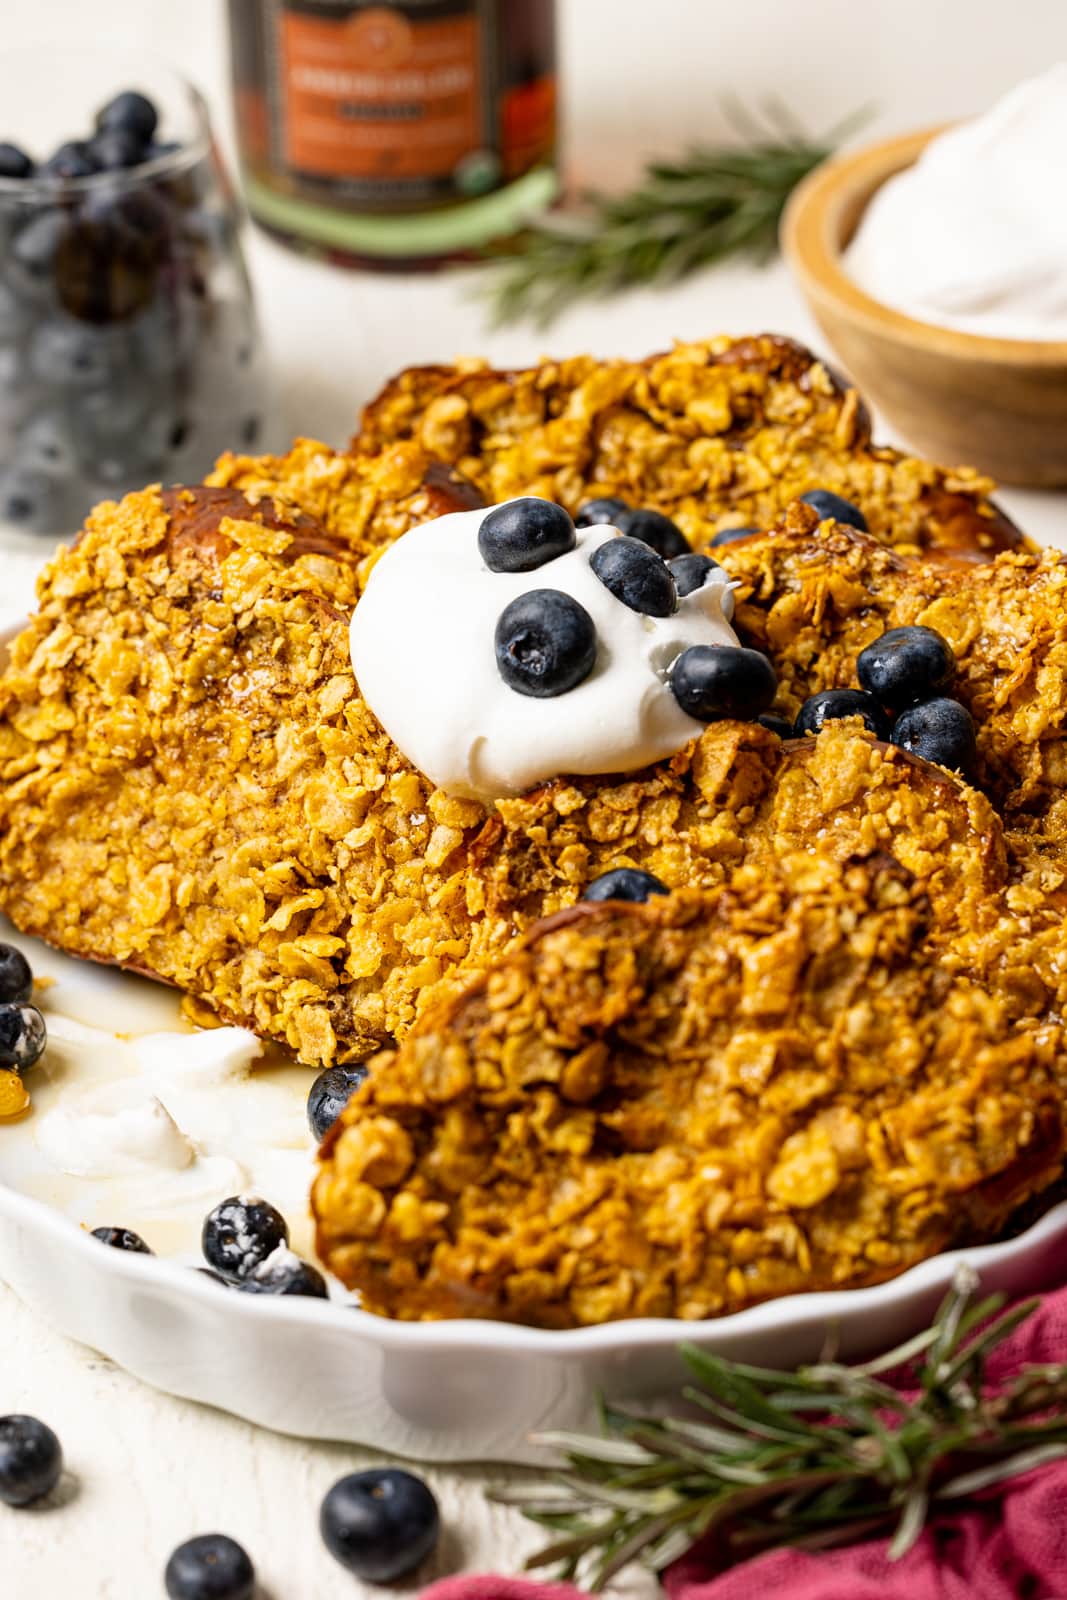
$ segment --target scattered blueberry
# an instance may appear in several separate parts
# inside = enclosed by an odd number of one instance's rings
[[[831,519],[837,522],[846,524],[864,532],[868,531],[868,524],[861,510],[851,502],[831,491],[823,489],[813,489],[800,496],[801,501],[813,507],[819,515],[821,520]]]
[[[494,508],[483,519],[478,532],[478,549],[487,567],[494,572],[529,572],[575,548],[575,525],[566,510],[553,502],[535,497],[522,497]]]
[[[621,900],[636,903],[644,903],[653,895],[669,895],[667,885],[650,873],[635,868],[619,868],[608,871],[590,882],[581,898],[586,901],[599,902],[611,900]]]
[[[321,1072],[312,1083],[307,1102],[307,1120],[313,1136],[321,1141],[337,1119],[356,1090],[368,1075],[367,1066],[360,1064],[327,1068]]]
[[[144,142],[128,129],[113,127],[99,131],[89,143],[89,151],[99,171],[119,170],[134,167],[145,160]]]
[[[793,724],[788,718],[772,713],[763,713],[756,720],[763,726],[783,740],[790,739],[794,736]]]
[[[618,519],[632,510],[627,502],[617,497],[599,497],[587,501],[580,507],[574,520],[576,528],[585,528],[597,525],[611,525],[618,526]]]
[[[669,517],[652,509],[638,508],[621,515],[618,521],[620,532],[638,540],[652,548],[665,561],[684,554],[690,550],[689,542],[678,526]]]
[[[254,1196],[240,1195],[223,1200],[210,1212],[203,1225],[201,1241],[203,1254],[208,1263],[227,1278],[246,1279],[280,1245],[288,1245],[289,1229],[281,1213],[266,1201]]]
[[[328,1299],[328,1288],[323,1277],[314,1266],[294,1256],[288,1255],[277,1261],[267,1260],[249,1276],[240,1281],[237,1286],[241,1291],[255,1294],[285,1296],[297,1296]]]
[[[758,651],[738,646],[696,646],[683,651],[671,669],[670,686],[681,708],[696,720],[709,722],[725,718],[753,720],[773,702],[777,689],[775,673],[768,658]]]
[[[0,1005],[0,1067],[13,1070],[21,1074],[34,1066],[43,1053],[47,1041],[45,1019],[35,1005],[24,1003]]]
[[[903,711],[892,727],[891,738],[893,743],[929,761],[967,775],[973,772],[977,754],[974,723],[968,709],[952,699],[937,697]]]
[[[170,1600],[253,1600],[255,1576],[251,1560],[241,1545],[227,1535],[214,1533],[194,1537],[177,1547],[168,1560],[164,1574],[166,1593]]]
[[[559,696],[574,688],[588,676],[595,664],[597,649],[596,631],[591,616],[579,602],[559,590],[535,589],[518,596],[503,611],[495,629],[495,650],[498,669],[505,682],[518,693],[539,698]]]
[[[351,1474],[336,1482],[324,1498],[320,1513],[320,1529],[324,1544],[341,1565],[364,1581],[383,1584],[394,1582],[419,1565],[433,1551],[439,1536],[439,1513],[436,1500],[424,1481],[401,1469],[374,1469]]]
[[[96,118],[97,130],[120,130],[131,134],[139,140],[142,146],[147,146],[154,137],[158,124],[158,113],[152,101],[142,93],[128,90],[120,93],[102,107]]]
[[[92,1230],[92,1237],[111,1247],[125,1252],[152,1255],[152,1251],[137,1233],[128,1228],[103,1226]]]
[[[888,734],[888,723],[879,703],[865,691],[846,688],[821,691],[811,696],[803,703],[794,725],[794,733],[796,737],[817,734],[826,721],[858,716],[862,719],[865,727],[878,738],[885,739]]]
[[[709,557],[699,553],[690,551],[667,561],[668,568],[674,580],[679,597],[683,597],[700,589],[706,581],[710,573],[722,570],[721,566]]]
[[[0,142],[0,178],[21,180],[30,177],[34,170],[34,164],[31,158],[17,146],[9,142]]]
[[[608,537],[590,556],[590,565],[595,574],[612,594],[630,609],[641,614],[662,617],[671,616],[677,608],[678,596],[674,580],[664,560],[648,544],[629,536]]]
[[[710,541],[710,547],[718,548],[730,543],[741,540],[761,531],[755,526],[746,525],[723,529],[716,533]]]
[[[947,641],[937,630],[921,626],[904,626],[888,630],[861,652],[857,659],[857,674],[861,686],[885,706],[900,710],[919,700],[942,694],[952,685],[956,669],[955,655]]]
[[[33,990],[33,979],[31,967],[22,952],[10,944],[0,943],[0,1004],[20,1004],[30,1000]]]
[[[74,180],[91,176],[99,170],[99,165],[89,144],[85,141],[68,141],[60,146],[41,168],[41,173],[47,176],[63,180]]]
[[[27,1415],[16,1414],[0,1417],[0,1501],[11,1507],[25,1507],[50,1493],[58,1481],[62,1470],[63,1461],[60,1443],[52,1429],[38,1419]]]

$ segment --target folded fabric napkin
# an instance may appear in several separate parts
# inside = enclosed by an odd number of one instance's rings
[[[720,1572],[711,1553],[695,1549],[664,1572],[663,1584],[669,1600],[752,1600],[772,1595],[778,1600],[1067,1600],[1067,1464],[1064,1460],[1000,1485],[998,1491],[969,1503],[957,1513],[936,1515],[907,1556],[890,1563],[887,1539],[872,1540],[817,1555],[783,1548]],[[1067,1362],[1067,1291],[1066,1287],[1045,1296],[1039,1309],[989,1357],[988,1379],[997,1388],[1025,1364]],[[458,1575],[424,1590],[422,1600],[578,1600],[579,1591],[569,1585],[548,1585],[510,1577]]]

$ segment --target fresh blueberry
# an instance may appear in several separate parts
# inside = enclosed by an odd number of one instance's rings
[[[823,489],[813,489],[800,496],[801,501],[813,507],[817,512],[821,520],[830,519],[853,527],[864,532],[868,531],[868,524],[861,510],[851,502],[831,491]]]
[[[34,533],[53,533],[59,531],[61,515],[57,497],[57,481],[45,474],[16,466],[0,474],[0,519]]]
[[[495,653],[499,672],[509,687],[526,696],[545,698],[561,695],[576,687],[589,675],[596,661],[597,643],[594,621],[581,604],[560,590],[534,589],[519,596],[504,609],[495,629]]]
[[[21,1004],[30,1000],[33,992],[33,976],[29,963],[20,950],[8,943],[0,943],[0,1004]]]
[[[38,1419],[27,1415],[16,1414],[0,1417],[0,1501],[11,1507],[24,1507],[48,1494],[58,1482],[63,1466],[62,1450],[58,1438],[52,1429]]]
[[[358,1063],[347,1066],[337,1066],[326,1069],[317,1076],[310,1089],[307,1102],[307,1117],[312,1136],[321,1141],[337,1119],[356,1090],[368,1075],[367,1067]]]
[[[701,589],[711,572],[722,571],[721,565],[705,555],[693,551],[674,557],[667,564],[675,583],[680,598]]]
[[[746,538],[760,531],[757,527],[746,525],[727,528],[719,531],[710,541],[710,548],[718,548],[730,543]]]
[[[607,872],[594,879],[587,887],[582,897],[586,901],[599,902],[613,900],[643,903],[653,895],[667,895],[669,891],[666,885],[654,875],[638,869],[628,868],[618,868]]]
[[[176,1548],[167,1562],[164,1576],[166,1593],[170,1600],[252,1600],[255,1582],[254,1567],[244,1548],[229,1536],[214,1533],[194,1537]]]
[[[955,655],[946,639],[936,630],[922,626],[904,626],[888,630],[861,652],[857,659],[857,674],[861,686],[885,706],[900,710],[920,700],[943,694],[952,685],[956,669]]]
[[[60,414],[43,410],[28,420],[18,431],[15,443],[15,454],[21,466],[54,478],[70,478],[78,471],[78,458],[73,438],[65,418]]]
[[[786,717],[771,713],[763,713],[757,719],[758,723],[775,734],[782,740],[790,739],[794,736],[793,725]]]
[[[638,540],[652,548],[665,561],[687,553],[691,548],[685,536],[672,519],[657,511],[646,508],[638,508],[620,515],[617,523],[620,532]]]
[[[86,388],[106,385],[112,377],[123,353],[115,340],[108,338],[106,333],[73,321],[50,320],[40,324],[32,335],[29,346],[29,366],[34,376],[44,382],[57,387]]]
[[[847,688],[822,691],[810,696],[801,707],[794,725],[794,736],[816,735],[827,721],[860,716],[865,727],[878,738],[885,739],[888,734],[888,723],[879,703],[865,691]]]
[[[440,1523],[437,1502],[423,1480],[401,1469],[373,1469],[348,1475],[335,1483],[323,1500],[320,1515],[320,1531],[326,1547],[343,1567],[368,1583],[392,1583],[414,1569],[432,1552],[438,1540]]]
[[[533,497],[523,497],[494,508],[484,518],[478,531],[478,549],[487,567],[494,572],[529,572],[575,548],[575,524],[564,508],[550,501]]]
[[[678,596],[673,577],[662,557],[643,541],[624,535],[609,538],[595,550],[590,558],[592,570],[609,591],[630,609],[641,614],[662,617],[671,616],[677,608]]]
[[[127,90],[116,95],[101,108],[96,117],[96,127],[100,131],[117,129],[134,135],[146,147],[154,137],[158,124],[158,115],[155,105],[147,96],[137,91]]]
[[[236,1279],[245,1279],[281,1245],[288,1245],[289,1231],[284,1218],[272,1205],[256,1196],[240,1195],[223,1200],[210,1212],[203,1225],[201,1240],[203,1254],[209,1264],[225,1276]]]
[[[940,697],[925,701],[904,711],[892,726],[891,738],[893,743],[929,761],[967,775],[974,771],[977,753],[974,722],[967,709],[952,699]]]
[[[41,1012],[32,1003],[0,1004],[0,1067],[22,1073],[33,1067],[43,1054],[47,1040],[45,1020]]]
[[[285,1296],[297,1296],[329,1299],[326,1281],[314,1266],[287,1253],[281,1260],[267,1260],[250,1275],[239,1282],[237,1286],[241,1291],[255,1294]]]
[[[96,157],[89,143],[85,141],[68,141],[60,146],[44,164],[40,171],[46,176],[66,181],[79,179],[90,176],[100,170]]]
[[[617,497],[598,497],[585,502],[579,509],[575,519],[575,526],[580,529],[598,525],[609,525],[618,526],[618,519],[632,510],[627,502]]]
[[[777,689],[776,676],[768,658],[758,651],[738,646],[696,646],[683,651],[671,669],[670,686],[681,708],[697,721],[709,722],[725,718],[753,720],[773,702]]]
[[[30,177],[34,170],[34,164],[31,158],[17,146],[9,142],[1,142],[0,147],[0,178],[21,180]]]
[[[111,1247],[125,1252],[152,1255],[152,1251],[137,1233],[127,1228],[102,1226],[92,1230],[92,1237]]]
[[[114,171],[135,167],[145,160],[145,147],[143,141],[127,128],[114,127],[100,130],[90,142],[89,147],[92,157],[101,171]]]
[[[19,287],[39,293],[42,287],[51,283],[60,246],[68,234],[69,225],[66,213],[58,208],[39,210],[14,235],[10,247],[13,281]]]

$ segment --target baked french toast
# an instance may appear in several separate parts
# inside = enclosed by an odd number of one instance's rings
[[[951,472],[871,441],[871,419],[859,395],[802,345],[779,335],[685,343],[645,361],[601,361],[585,355],[517,371],[497,371],[480,362],[409,369],[399,374],[365,410],[351,450],[370,461],[399,443],[419,445],[432,458],[460,470],[490,503],[526,493],[557,500],[573,513],[590,497],[613,496],[667,513],[698,549],[724,528],[772,526],[790,503],[814,488],[833,491],[860,507],[873,538],[911,553],[958,560],[985,560],[1000,550],[1026,545],[1019,532],[992,501],[992,481],[964,467]]]

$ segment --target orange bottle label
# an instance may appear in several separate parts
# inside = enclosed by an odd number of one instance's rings
[[[373,6],[336,20],[290,11],[283,11],[279,33],[280,84],[284,113],[284,139],[287,164],[297,171],[328,177],[389,181],[448,177],[465,158],[480,148],[481,54],[478,20],[472,15],[414,22],[389,6]]]

